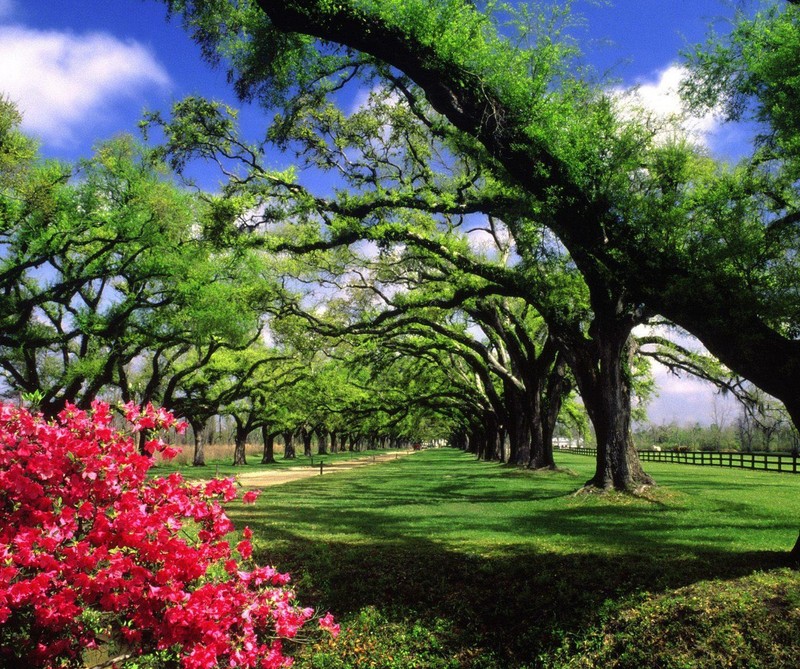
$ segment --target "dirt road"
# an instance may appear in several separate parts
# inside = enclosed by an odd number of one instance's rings
[[[264,470],[239,474],[235,477],[242,487],[251,488],[259,488],[286,483],[292,481],[321,475],[325,476],[371,465],[394,460],[414,452],[410,450],[405,450],[347,460],[335,460],[328,464],[323,456],[319,456],[319,461],[323,462],[321,469],[319,464],[294,467],[284,467],[273,470]]]

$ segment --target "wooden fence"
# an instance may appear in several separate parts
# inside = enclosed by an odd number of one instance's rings
[[[797,455],[783,453],[765,453],[670,451],[637,450],[640,460],[646,461],[663,462],[704,466],[715,466],[799,474],[798,459]],[[587,448],[559,448],[560,451],[596,457],[596,449]]]

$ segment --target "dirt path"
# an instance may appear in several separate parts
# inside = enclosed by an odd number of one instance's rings
[[[257,488],[281,484],[310,477],[323,475],[323,476],[394,460],[414,452],[406,450],[348,460],[334,460],[329,464],[325,462],[324,456],[319,456],[319,460],[323,463],[321,469],[319,464],[294,467],[284,467],[274,470],[263,470],[255,472],[248,472],[236,475],[236,479],[242,487]]]

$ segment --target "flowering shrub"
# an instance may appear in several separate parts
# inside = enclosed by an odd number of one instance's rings
[[[283,654],[282,640],[294,638],[303,624],[313,617],[313,610],[296,605],[288,576],[268,567],[246,566],[252,552],[251,531],[246,528],[234,552],[226,538],[233,528],[220,503],[237,497],[231,478],[190,485],[179,474],[147,479],[154,452],[168,458],[174,452],[158,438],[145,441],[145,455],[138,453],[132,439],[114,429],[109,405],[96,401],[89,413],[70,406],[52,424],[16,406],[0,404],[0,666],[29,667],[80,666],[85,650],[104,645],[118,649],[120,661],[156,653],[188,669],[210,669],[218,666],[266,669],[291,665],[291,659]],[[124,412],[134,432],[185,428],[163,409],[125,405]],[[335,635],[339,629],[327,613],[319,625]],[[245,501],[255,502],[255,495],[248,493]]]

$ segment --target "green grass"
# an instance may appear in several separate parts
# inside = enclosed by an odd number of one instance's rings
[[[794,572],[780,571],[800,527],[800,476],[652,463],[647,468],[661,485],[646,496],[573,494],[592,473],[591,458],[559,453],[560,472],[534,473],[482,462],[456,450],[425,451],[387,464],[265,489],[256,507],[231,507],[235,522],[254,529],[258,559],[294,573],[301,601],[333,611],[347,629],[336,642],[301,648],[296,666],[335,669],[370,667],[479,668],[558,666],[724,666],[715,655],[729,648],[720,640],[698,659],[679,650],[695,646],[680,635],[687,630],[680,620],[703,621],[703,607],[680,603],[712,602],[724,589],[730,602],[750,601],[760,617],[756,643],[748,645],[745,632],[733,666],[796,666],[800,654],[770,654],[765,648],[783,648],[781,632],[763,611],[796,611],[800,591]],[[716,612],[719,627],[733,632],[742,627],[725,607]],[[659,645],[642,633],[649,621],[669,632]],[[770,585],[753,586],[756,573],[769,570]],[[630,664],[613,664],[611,657],[631,657]],[[771,592],[760,600],[753,592]]]

